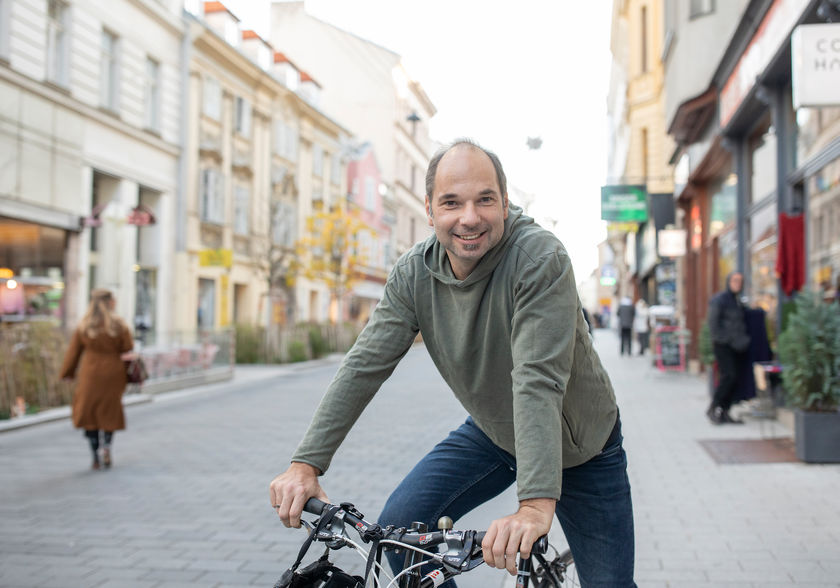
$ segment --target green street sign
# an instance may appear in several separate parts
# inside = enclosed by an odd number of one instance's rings
[[[601,219],[612,222],[644,222],[648,220],[647,192],[645,186],[639,185],[609,185],[601,187]]]

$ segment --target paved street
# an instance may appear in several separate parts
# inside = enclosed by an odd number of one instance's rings
[[[81,434],[65,419],[0,434],[0,587],[149,587],[271,586],[296,555],[303,533],[283,528],[268,504],[267,482],[286,464],[337,364],[334,360],[307,365],[239,368],[234,381],[155,397],[153,402],[127,407],[128,430],[115,435],[113,470],[89,471],[89,452]],[[703,379],[653,370],[647,358],[618,356],[618,340],[612,332],[598,330],[595,341],[614,380],[621,407],[636,511],[637,577],[638,586],[840,586],[840,510],[836,496],[840,483],[840,466],[817,466],[794,463],[718,465],[697,441],[711,439],[746,439],[790,435],[781,425],[751,421],[744,426],[714,427],[704,417],[707,395]],[[375,518],[389,492],[419,457],[466,416],[442,383],[422,346],[412,350],[368,409],[335,458],[323,483],[332,499],[353,501],[370,518]],[[511,512],[516,502],[512,489],[460,522],[459,527],[484,528],[492,518]],[[458,581],[463,588],[511,586],[511,581],[500,572],[482,567]],[[364,563],[351,553],[338,558],[344,567]]]

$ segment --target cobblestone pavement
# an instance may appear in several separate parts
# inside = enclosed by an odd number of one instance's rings
[[[90,471],[86,440],[65,419],[0,434],[0,586],[7,588],[42,586],[153,588],[271,586],[294,558],[304,535],[281,526],[268,503],[268,481],[284,468],[337,364],[334,360],[299,366],[238,368],[234,381],[159,396],[127,409],[128,431],[116,433],[114,445],[115,466],[109,471]],[[718,465],[698,442],[713,439],[753,439],[790,433],[776,423],[750,421],[744,426],[715,427],[704,416],[708,395],[702,378],[653,370],[647,357],[618,357],[618,341],[613,332],[597,331],[594,340],[613,378],[622,413],[636,518],[637,582],[640,587],[772,586],[840,586],[840,510],[836,496],[840,483],[840,466],[816,466],[797,463]],[[370,518],[375,518],[392,488],[423,454],[466,416],[444,385],[422,347],[412,349],[370,405],[337,454],[323,483],[331,499],[352,501]],[[481,528],[516,507],[512,488],[458,523],[459,528]],[[461,588],[513,586],[509,576],[484,567],[459,578]],[[342,567],[364,565],[358,557],[343,553],[338,559]],[[551,536],[563,543],[557,527]]]

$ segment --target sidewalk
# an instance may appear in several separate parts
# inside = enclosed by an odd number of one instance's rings
[[[745,425],[712,425],[705,416],[709,395],[705,377],[676,372],[662,372],[651,366],[650,356],[619,356],[619,339],[613,331],[599,330],[595,333],[596,347],[611,376],[620,406],[633,495],[636,531],[636,583],[641,587],[767,586],[777,582],[800,586],[840,586],[840,511],[836,498],[840,482],[840,465],[808,465],[800,462],[748,463],[760,458],[775,457],[767,452],[750,453],[749,443],[731,443],[729,450],[712,453],[706,448],[727,445],[726,441],[753,441],[762,446],[789,447],[791,431],[776,421],[745,418]],[[775,460],[791,456],[789,451],[778,451]]]
[[[330,364],[338,363],[344,355],[336,353],[317,360],[290,364],[246,364],[234,366],[233,377],[216,382],[191,386],[175,390],[146,393],[141,385],[138,391],[130,391],[135,386],[130,386],[128,391],[123,396],[123,406],[127,407],[151,402],[178,398],[191,395],[204,393],[230,387],[246,386],[258,381],[301,372]],[[42,410],[37,413],[10,419],[0,420],[0,433],[24,428],[39,424],[70,418],[71,414],[70,405]]]

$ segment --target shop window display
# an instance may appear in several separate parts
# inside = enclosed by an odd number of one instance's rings
[[[65,231],[58,229],[6,218],[0,217],[0,320],[7,322],[37,319],[50,319],[61,320],[64,289],[64,278],[63,274]]]
[[[773,202],[754,213],[749,221],[750,239],[750,281],[749,302],[750,306],[763,308],[770,316],[775,314],[778,301],[778,282],[775,275],[775,267],[777,255],[777,225],[776,221],[777,211],[777,203]]]

